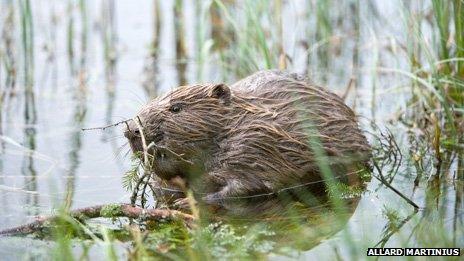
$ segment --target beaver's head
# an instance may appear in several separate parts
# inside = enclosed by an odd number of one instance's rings
[[[169,179],[178,176],[184,177],[193,170],[202,171],[204,163],[217,147],[217,140],[224,126],[231,98],[231,92],[229,87],[223,84],[211,84],[207,85],[182,86],[159,99],[156,99],[145,105],[134,119],[128,123],[128,127],[124,134],[128,139],[133,152],[143,152],[142,136],[136,122],[141,126],[148,150],[153,171],[162,178]]]

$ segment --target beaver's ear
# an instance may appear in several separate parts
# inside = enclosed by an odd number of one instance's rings
[[[211,97],[215,98],[220,99],[225,103],[223,104],[229,104],[230,100],[231,92],[230,88],[225,84],[224,84],[220,83],[222,84],[217,84],[213,86],[211,92],[210,92]]]

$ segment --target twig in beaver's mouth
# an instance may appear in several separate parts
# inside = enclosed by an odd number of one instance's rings
[[[105,217],[105,208],[111,208],[111,218],[116,217],[124,217],[136,219],[141,218],[152,221],[159,221],[179,219],[183,221],[190,228],[194,219],[192,215],[184,213],[180,211],[167,209],[145,209],[140,207],[132,206],[128,204],[119,203],[119,204],[100,205],[78,209],[69,212],[69,216],[78,220]],[[51,223],[58,221],[60,217],[57,215],[55,216],[45,217],[39,218],[34,222],[24,225],[0,231],[0,236],[9,236],[30,234],[41,230]]]
[[[129,121],[134,119],[128,119],[126,120],[125,120],[112,124],[100,127],[83,128],[81,129],[82,131],[95,130],[105,130],[105,129],[117,126],[123,123],[127,123]]]

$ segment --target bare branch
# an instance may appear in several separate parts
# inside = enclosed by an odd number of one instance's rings
[[[82,131],[95,130],[105,130],[105,129],[117,126],[123,123],[127,123],[129,121],[133,119],[128,119],[126,120],[125,120],[112,124],[100,127],[83,128],[81,129]]]

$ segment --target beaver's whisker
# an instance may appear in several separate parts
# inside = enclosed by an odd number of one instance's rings
[[[146,98],[144,99],[138,95],[138,93],[132,90],[129,90],[129,92],[130,94],[135,96],[136,99],[131,98],[128,100],[133,101],[139,104],[139,105],[143,105],[147,103],[147,99]]]
[[[132,150],[128,149],[125,154],[124,154],[122,158],[125,159],[126,159],[129,154],[131,151]]]
[[[123,116],[112,116],[111,119],[112,121],[114,119],[120,121],[127,119],[127,117]]]
[[[121,145],[117,148],[117,152],[118,154],[121,153],[122,150],[126,148],[127,148],[128,144],[128,142],[125,143]]]
[[[128,142],[125,142],[125,143],[119,146],[116,150],[114,154],[114,158],[116,159],[118,158],[124,159],[130,151],[129,147],[128,149],[127,146],[128,144]],[[122,158],[119,156],[121,156],[124,149],[125,149],[127,148],[127,149],[127,150],[125,154]]]
[[[109,137],[105,140],[108,142],[114,141],[116,140],[123,139],[124,137],[124,135],[116,135],[114,136]]]

